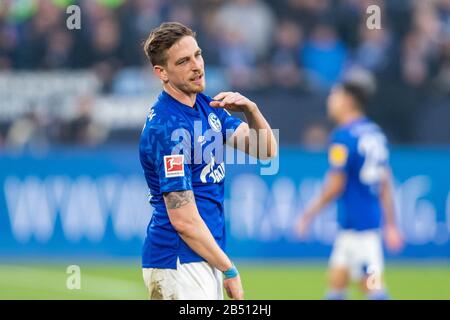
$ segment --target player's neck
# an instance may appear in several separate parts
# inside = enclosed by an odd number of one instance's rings
[[[355,111],[346,114],[340,119],[339,124],[340,125],[346,125],[364,117],[366,116],[361,112],[359,111]]]
[[[164,92],[165,90],[168,94],[181,103],[182,103],[191,107],[194,107],[196,100],[196,93],[194,93],[188,94],[172,86],[169,82],[163,85]]]

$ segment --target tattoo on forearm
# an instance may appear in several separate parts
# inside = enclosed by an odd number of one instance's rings
[[[194,201],[194,196],[192,190],[189,190],[185,191],[178,191],[176,192],[164,193],[164,197],[167,209],[176,209],[181,207],[189,203]]]

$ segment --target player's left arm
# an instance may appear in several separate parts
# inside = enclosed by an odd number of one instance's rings
[[[380,200],[382,209],[384,216],[384,227],[386,243],[389,249],[393,251],[399,251],[403,245],[403,241],[399,231],[396,225],[395,218],[395,209],[393,193],[392,173],[389,167],[386,167],[383,175],[380,182]]]
[[[348,143],[344,137],[340,136],[334,135],[328,151],[328,155],[329,169],[321,192],[318,197],[315,198],[298,219],[296,225],[296,230],[299,236],[302,237],[306,236],[308,228],[313,219],[330,203],[339,197],[344,192],[346,185],[350,153]]]
[[[256,103],[237,92],[222,92],[215,96],[213,101],[209,102],[211,107],[222,108],[232,111],[243,112],[248,123],[243,123],[239,125],[231,137],[227,140],[227,144],[235,148],[245,152],[259,159],[267,160],[276,157],[278,152],[278,145],[272,130],[269,124],[260,111]],[[253,134],[251,129],[254,129]]]
[[[346,175],[344,171],[336,170],[330,170],[327,175],[324,185],[321,192],[318,197],[313,200],[311,204],[307,207],[303,214],[297,222],[296,226],[296,230],[298,234],[302,237],[306,235],[308,227],[313,220],[325,207],[336,199],[341,195],[345,188],[346,182]]]

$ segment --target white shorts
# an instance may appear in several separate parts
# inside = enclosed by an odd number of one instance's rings
[[[143,268],[143,276],[145,284],[148,290],[150,300],[223,300],[223,289],[222,274],[218,269],[214,268],[206,262],[198,262],[181,264],[177,260],[177,269],[169,269]]]
[[[381,275],[384,268],[384,263],[381,237],[379,231],[372,230],[364,231],[343,230],[339,232],[334,244],[329,263],[330,268],[339,267],[347,268],[350,274],[352,280],[361,280],[363,277],[373,275]]]

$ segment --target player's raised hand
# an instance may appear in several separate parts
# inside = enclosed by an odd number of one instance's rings
[[[257,108],[256,104],[246,97],[237,92],[221,92],[213,98],[215,100],[210,102],[210,106],[213,107],[224,108],[231,111],[242,112],[248,112],[253,110]]]
[[[223,284],[229,298],[236,300],[243,300],[244,298],[244,293],[240,277],[238,274],[236,277],[225,279],[224,280]]]
[[[387,225],[384,230],[385,234],[385,239],[387,247],[390,251],[395,252],[399,252],[403,247],[404,243],[401,235],[399,231],[395,226]]]

